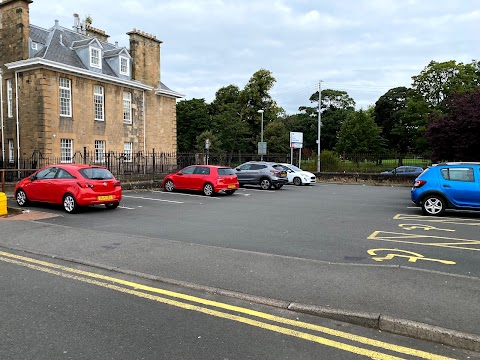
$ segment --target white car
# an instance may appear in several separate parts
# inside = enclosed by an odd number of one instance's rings
[[[316,183],[316,178],[315,174],[307,171],[303,171],[303,170],[291,164],[281,163],[280,165],[287,171],[288,183],[293,184],[298,186],[301,185],[308,185]]]

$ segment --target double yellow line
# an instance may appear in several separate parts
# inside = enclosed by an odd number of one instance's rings
[[[395,356],[333,340],[320,336],[301,331],[306,330],[318,332],[323,334],[380,349],[425,359],[452,360],[451,358],[441,356],[418,350],[392,344],[312,324],[280,317],[257,311],[167,290],[148,286],[120,279],[84,271],[26,257],[0,251],[0,261],[18,265],[50,274],[91,284],[180,308],[234,321],[302,339],[374,359],[402,359]],[[228,312],[224,312],[214,309],[220,309],[247,315],[250,317],[239,316]],[[156,294],[171,297],[167,299]],[[270,321],[271,323],[264,322],[257,319]],[[290,328],[281,326],[287,324]]]

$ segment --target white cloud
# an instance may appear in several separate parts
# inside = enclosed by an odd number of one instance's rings
[[[333,2],[321,2],[317,0],[242,0],[138,0],[61,2],[50,0],[38,0],[30,5],[31,23],[48,28],[58,19],[61,25],[70,28],[73,24],[73,13],[78,13],[83,18],[88,15],[92,16],[94,26],[104,30],[111,35],[110,41],[129,47],[127,32],[135,28],[156,35],[162,42],[162,81],[171,88],[192,97],[213,100],[216,90],[234,83],[242,89],[256,70],[263,68],[271,71],[277,80],[272,94],[278,96],[277,102],[292,114],[299,106],[310,105],[308,100],[319,79],[347,90],[359,106],[373,103],[391,87],[410,85],[412,76],[416,75],[432,60],[441,61],[452,60],[467,62],[479,57],[476,37],[480,29],[480,12],[476,0],[457,2],[446,0],[399,1],[395,0],[348,0]]]

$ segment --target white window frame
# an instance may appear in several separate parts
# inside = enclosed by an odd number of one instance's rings
[[[99,85],[94,85],[94,120],[99,121],[104,121],[105,117],[104,95],[104,87]]]
[[[128,124],[132,124],[132,94],[129,92],[124,92],[123,95],[123,115],[124,123]]]
[[[12,139],[8,139],[8,158],[10,163],[14,163],[15,161],[15,155],[14,140]]]
[[[63,163],[72,163],[73,155],[73,139],[68,139],[62,138],[60,142],[60,162]]]
[[[101,56],[101,50],[97,48],[93,47],[89,47],[90,61],[90,66],[95,68],[102,69]]]
[[[124,142],[124,161],[127,162],[132,162],[133,147],[133,143],[131,142]]]
[[[32,42],[31,44],[31,48],[34,50],[37,50],[38,48],[38,46],[36,42]]]
[[[59,78],[59,86],[60,116],[67,117],[72,117],[72,101],[71,94],[72,96],[71,85],[71,80],[66,78]]]
[[[106,141],[104,140],[95,140],[95,162],[98,163],[104,163],[105,161]]]
[[[7,117],[12,118],[13,116],[13,95],[12,80],[10,79],[8,79],[6,83],[7,89]]]
[[[129,68],[129,58],[121,56],[119,58],[119,70],[121,75],[129,76],[130,73]]]

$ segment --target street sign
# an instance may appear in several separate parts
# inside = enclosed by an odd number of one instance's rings
[[[303,148],[303,133],[301,132],[290,132],[290,147],[293,148]]]
[[[267,153],[267,142],[258,142],[258,155],[266,155]]]

